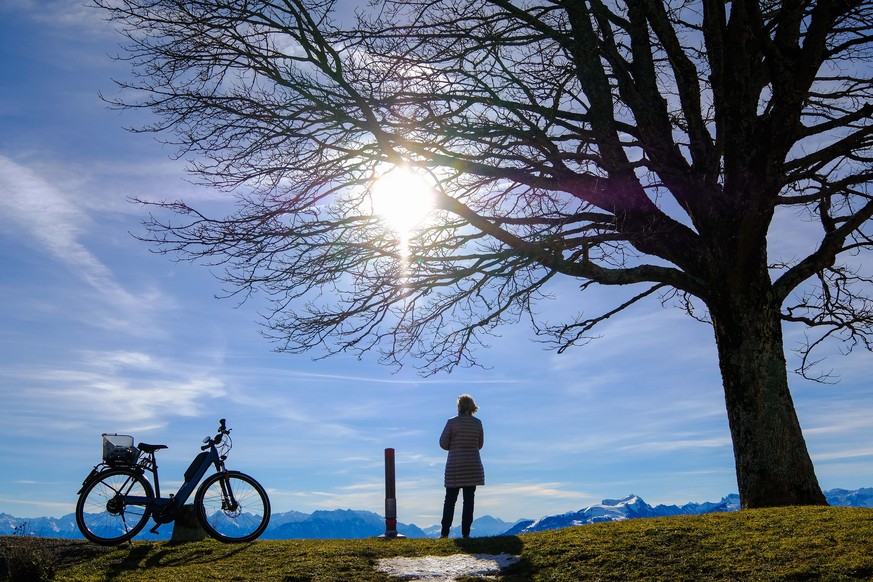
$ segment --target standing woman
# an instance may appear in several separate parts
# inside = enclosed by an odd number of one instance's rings
[[[463,489],[463,503],[461,529],[464,538],[469,537],[473,517],[475,488],[479,485],[484,485],[484,471],[479,452],[484,443],[484,434],[481,421],[472,415],[479,409],[470,394],[462,394],[457,401],[458,416],[448,420],[439,440],[440,447],[448,452],[444,482],[446,490],[442,521],[441,537],[448,537],[459,492]]]

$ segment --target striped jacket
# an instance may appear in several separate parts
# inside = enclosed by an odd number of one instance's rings
[[[479,452],[484,443],[484,434],[481,421],[470,414],[456,416],[448,420],[439,440],[440,447],[448,452],[445,470],[444,487],[462,487],[484,485],[484,471]]]

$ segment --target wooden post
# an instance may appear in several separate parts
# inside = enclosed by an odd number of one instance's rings
[[[385,488],[386,492],[385,499],[385,511],[386,531],[381,537],[389,539],[406,537],[397,533],[397,514],[395,484],[395,452],[393,448],[385,448]]]

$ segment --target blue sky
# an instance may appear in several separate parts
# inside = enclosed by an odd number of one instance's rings
[[[26,517],[71,513],[80,481],[99,459],[101,432],[131,433],[138,441],[169,444],[160,456],[164,490],[173,491],[203,437],[215,430],[217,418],[226,417],[236,441],[228,466],[250,473],[268,488],[275,511],[350,508],[384,512],[383,449],[396,448],[398,519],[424,526],[439,522],[444,456],[436,441],[446,419],[454,414],[456,396],[467,391],[476,397],[487,434],[483,454],[487,483],[477,494],[477,515],[490,514],[509,521],[575,510],[606,498],[636,493],[652,504],[715,500],[736,490],[732,452],[711,329],[653,300],[602,326],[599,341],[559,356],[530,341],[532,334],[522,325],[509,327],[477,354],[489,368],[424,379],[407,370],[396,373],[370,359],[334,358],[322,360],[279,354],[258,333],[258,304],[215,299],[222,287],[205,268],[171,261],[132,237],[145,213],[127,198],[185,198],[214,206],[216,194],[185,182],[184,165],[150,135],[133,135],[122,130],[144,120],[140,113],[110,111],[97,95],[115,93],[111,78],[124,76],[127,69],[107,57],[117,39],[94,10],[82,7],[79,1],[0,0],[0,512]],[[822,385],[791,378],[797,408],[822,488],[873,486],[873,387],[869,379],[871,354],[860,350],[847,357],[832,355],[825,364],[841,377],[837,385]],[[556,300],[548,310],[594,312],[605,295],[577,296],[572,280],[555,286]],[[791,249],[807,240],[803,232],[782,229],[780,246]],[[803,338],[800,329],[787,329],[787,346]]]

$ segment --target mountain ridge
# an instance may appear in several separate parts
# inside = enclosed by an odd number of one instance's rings
[[[734,511],[739,510],[739,498],[737,494],[729,494],[717,502],[687,503],[683,505],[649,505],[639,496],[632,494],[620,499],[605,499],[599,503],[561,514],[509,522],[487,515],[475,519],[470,533],[475,537],[518,534],[601,522],[654,517]],[[382,516],[366,510],[336,509],[332,510],[317,510],[310,514],[292,510],[271,515],[270,526],[260,539],[330,539],[375,537],[385,532],[385,522]],[[83,538],[76,525],[74,513],[58,517],[20,518],[0,512],[0,535],[20,535],[79,539]],[[862,488],[857,490],[833,489],[824,492],[829,504],[834,506],[873,507],[873,488]],[[420,526],[398,522],[397,531],[407,537],[439,537],[440,525]],[[158,535],[149,534],[147,527],[137,538],[163,540],[171,538],[172,526],[165,526]],[[459,527],[454,527],[450,535],[459,536]]]

